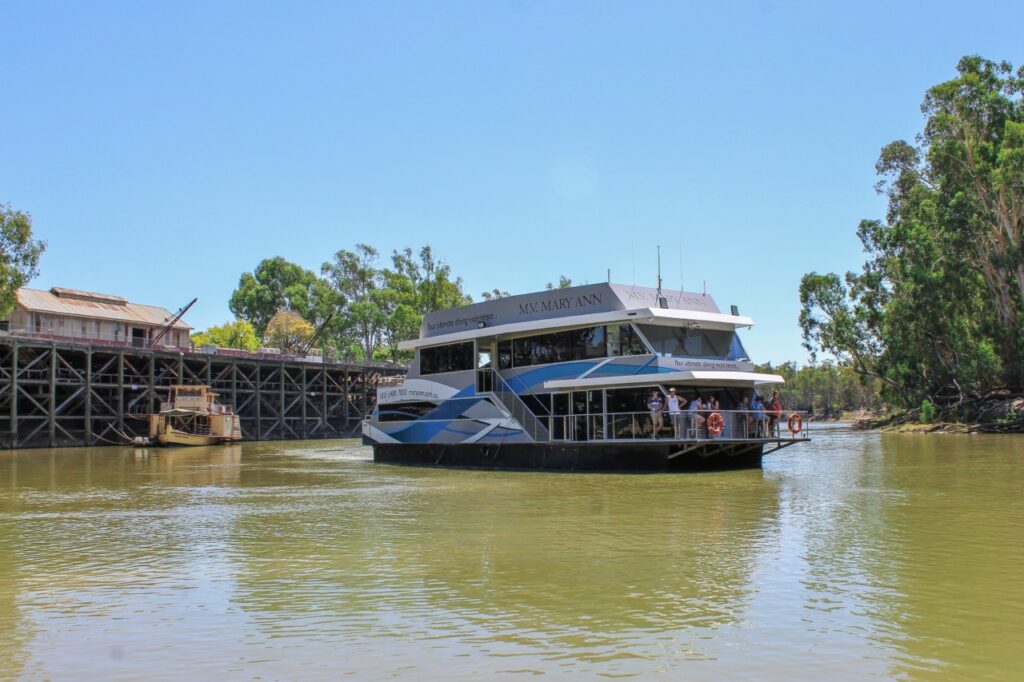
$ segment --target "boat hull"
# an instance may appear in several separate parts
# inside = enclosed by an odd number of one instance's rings
[[[715,443],[684,452],[686,443],[606,443],[588,442],[583,443],[531,444],[393,444],[367,443],[373,446],[375,462],[405,465],[484,469],[564,471],[641,472],[678,472],[761,468],[763,444],[744,442]]]
[[[193,434],[171,429],[160,432],[156,437],[160,445],[198,446],[213,445],[229,442],[235,439],[230,438],[214,436]]]

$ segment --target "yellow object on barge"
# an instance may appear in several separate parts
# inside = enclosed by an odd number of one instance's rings
[[[220,395],[203,385],[177,385],[172,387],[173,395],[172,399],[161,404],[160,412],[149,416],[149,436],[162,445],[178,445],[189,446],[210,445],[241,440],[242,436],[239,416],[235,415],[231,406],[219,404],[216,399]]]

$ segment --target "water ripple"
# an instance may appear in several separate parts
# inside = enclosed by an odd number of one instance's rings
[[[372,465],[368,450],[352,442],[258,443],[232,447],[138,453],[114,448],[0,454],[0,666],[15,678],[179,679],[185,677],[333,678],[344,674],[441,678],[559,674],[592,677],[740,677],[835,678],[949,676],[999,680],[1020,668],[1024,597],[1018,569],[1024,562],[1024,445],[1007,438],[881,436],[838,429],[821,434],[814,443],[769,456],[762,471],[670,476],[557,475],[413,469]]]

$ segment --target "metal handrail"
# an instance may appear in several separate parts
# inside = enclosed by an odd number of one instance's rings
[[[685,409],[679,412],[681,440],[734,439],[762,438],[772,440],[797,440],[806,438],[813,425],[812,413],[803,411],[782,411],[778,418],[766,411],[758,413],[752,410],[700,410],[695,413]],[[604,416],[611,424],[611,434],[607,439],[622,440],[653,439],[653,424],[651,411],[596,413],[592,415],[563,415],[559,418],[571,418],[577,416]],[[669,437],[674,440],[675,432],[672,416],[667,410],[662,410],[662,427],[659,431],[659,438]],[[722,428],[719,434],[713,434],[708,429],[707,419],[713,412],[722,416]],[[799,416],[799,431],[792,431],[789,427],[789,421],[792,415]],[[622,428],[628,428],[629,435],[623,437]]]
[[[519,423],[536,442],[550,442],[550,433],[547,427],[543,425],[496,369],[492,369],[493,385],[493,392]]]
[[[740,410],[701,410],[697,414],[702,420],[694,419],[694,414],[685,410],[680,413],[680,437],[676,439],[671,414],[662,411],[663,423],[658,439],[675,442],[739,441],[752,439],[781,442],[806,440],[813,426],[812,413],[803,411],[785,411],[773,423],[771,414]],[[526,432],[538,442],[573,441],[575,419],[586,418],[587,430],[586,441],[653,441],[651,411],[596,413],[568,415],[556,415],[539,419],[520,401],[509,404],[502,401]],[[707,430],[707,418],[714,411],[723,418],[722,431],[716,435]],[[598,435],[588,432],[592,419],[604,419],[604,432]],[[788,429],[788,419],[795,414],[800,416],[800,431],[794,432]],[[555,439],[550,436],[558,420],[562,420],[564,439]],[[424,422],[451,422],[449,419],[419,419],[409,421]],[[501,399],[503,393],[496,390],[495,394]]]

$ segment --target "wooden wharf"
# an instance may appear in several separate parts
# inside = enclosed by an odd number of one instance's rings
[[[403,366],[304,361],[300,358],[222,351],[216,353],[138,348],[0,335],[0,447],[15,448],[78,446],[120,444],[149,432],[145,416],[158,410],[173,384],[203,384],[218,392],[221,403],[230,403],[241,420],[244,440],[281,440],[338,438],[358,436],[362,419],[373,410],[377,385],[388,377],[406,374]]]

